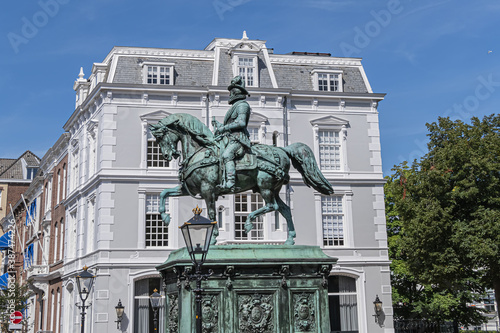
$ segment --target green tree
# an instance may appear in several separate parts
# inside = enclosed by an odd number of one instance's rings
[[[394,291],[397,312],[399,303],[408,304],[399,312],[439,320],[455,320],[463,324],[473,324],[483,320],[480,312],[466,304],[479,299],[487,288],[494,288],[499,305],[500,288],[500,115],[491,115],[482,119],[472,118],[471,124],[440,117],[437,123],[427,124],[430,141],[428,145],[429,151],[419,162],[415,161],[410,167],[405,163],[395,167],[394,173],[388,180],[386,187],[386,197],[390,253],[393,264]]]
[[[21,285],[16,281],[12,283],[10,281],[8,288],[4,289],[0,291],[0,314],[1,332],[9,332],[8,328],[10,321],[10,314],[14,311],[20,311],[25,310],[28,299],[29,299],[30,291],[28,283]],[[23,324],[27,323],[27,318],[23,318]]]

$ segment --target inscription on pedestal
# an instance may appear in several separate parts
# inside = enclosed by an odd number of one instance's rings
[[[273,294],[262,294],[257,293],[250,295],[238,295],[239,327],[241,333],[274,333],[274,317]]]

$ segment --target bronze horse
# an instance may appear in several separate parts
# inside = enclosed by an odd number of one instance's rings
[[[219,155],[220,149],[216,139],[208,127],[195,117],[188,114],[178,113],[166,117],[150,127],[151,131],[160,147],[164,158],[169,161],[182,155],[182,160],[179,176],[181,182],[179,186],[163,190],[160,196],[160,211],[163,221],[168,225],[170,221],[170,215],[165,213],[165,201],[168,196],[190,196],[194,197],[199,194],[207,203],[209,219],[216,220],[215,204],[219,196],[229,194],[228,190],[217,187],[221,182]],[[333,188],[320,171],[315,160],[312,150],[306,145],[302,143],[295,143],[285,147],[278,147],[258,144],[253,146],[250,154],[254,155],[253,167],[242,168],[237,172],[235,193],[251,190],[260,193],[265,203],[263,207],[251,212],[246,219],[245,229],[248,234],[253,227],[253,221],[259,216],[276,210],[286,219],[288,228],[288,237],[285,244],[293,245],[296,234],[290,209],[280,198],[279,193],[282,186],[288,183],[290,163],[300,172],[306,185],[311,186],[322,194],[329,195],[333,194]],[[181,153],[176,149],[179,141],[181,142]],[[218,232],[216,228],[213,237],[214,244]]]

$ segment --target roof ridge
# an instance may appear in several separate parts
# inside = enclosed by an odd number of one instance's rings
[[[27,150],[22,154],[9,165],[4,171],[0,173],[0,177],[13,167],[16,163],[28,153],[32,154],[37,160],[38,158],[39,164],[41,161],[41,159],[35,154],[30,150]]]

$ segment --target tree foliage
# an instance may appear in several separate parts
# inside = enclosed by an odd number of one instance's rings
[[[429,151],[420,161],[416,161],[410,166],[405,162],[395,168],[386,185],[386,202],[390,255],[392,260],[394,295],[396,314],[406,317],[413,316],[439,320],[455,320],[463,324],[473,324],[482,320],[481,314],[467,304],[479,299],[486,288],[494,288],[499,303],[500,290],[500,115],[490,115],[482,119],[472,118],[471,124],[440,117],[437,123],[427,124],[429,132]]]
[[[8,328],[10,321],[10,314],[14,311],[22,311],[26,308],[30,293],[29,285],[29,281],[24,284],[20,285],[17,281],[9,281],[9,287],[0,291],[0,314],[1,332],[9,332]],[[26,323],[28,318],[23,318],[22,323]]]

